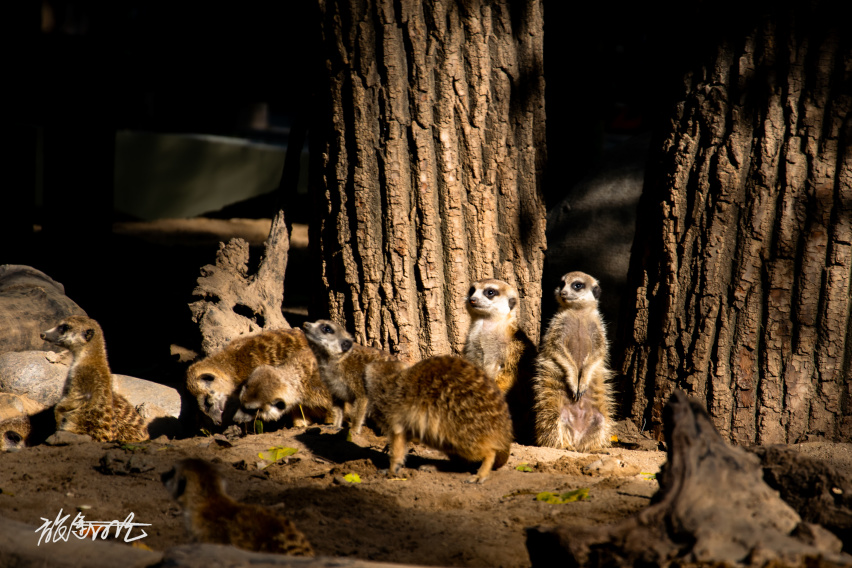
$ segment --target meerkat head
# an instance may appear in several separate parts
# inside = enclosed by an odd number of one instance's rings
[[[254,370],[240,391],[240,408],[234,415],[234,422],[251,422],[256,417],[266,422],[274,422],[280,419],[297,404],[300,398],[301,379],[293,364],[285,365],[278,367],[263,365]]]
[[[202,360],[191,365],[187,371],[187,389],[197,400],[200,409],[218,425],[222,424],[223,416],[228,399],[234,391],[236,387],[234,380],[227,372],[214,363],[207,360]]]
[[[351,350],[354,343],[352,336],[341,326],[329,320],[319,320],[313,323],[306,322],[303,327],[308,342],[315,354],[322,357],[337,357]]]
[[[201,459],[190,458],[179,461],[171,470],[161,475],[161,481],[172,496],[182,505],[192,505],[199,498],[225,494],[225,482],[216,471],[213,465]]]
[[[600,285],[596,279],[583,272],[576,271],[565,274],[562,278],[555,291],[555,296],[557,301],[562,308],[574,308],[587,307],[596,305],[601,293]]]
[[[475,282],[471,287],[466,298],[466,308],[472,318],[515,318],[518,310],[519,298],[517,290],[511,285],[503,281],[494,279],[486,279]]]
[[[69,316],[63,320],[56,326],[40,334],[41,339],[57,345],[63,348],[68,349],[73,353],[81,350],[85,348],[97,338],[103,336],[102,330],[97,322],[90,318],[83,316]]]

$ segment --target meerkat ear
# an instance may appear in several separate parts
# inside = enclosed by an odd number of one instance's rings
[[[349,339],[345,339],[340,342],[341,351],[344,353],[348,352],[352,347],[353,346],[353,342]]]
[[[95,330],[90,328],[85,331],[85,339],[88,343],[92,338],[95,334]]]
[[[592,291],[593,295],[596,300],[600,298],[601,294],[601,287],[598,285],[594,285]]]
[[[514,309],[517,303],[517,298],[511,297],[508,301],[508,305],[510,309]]]

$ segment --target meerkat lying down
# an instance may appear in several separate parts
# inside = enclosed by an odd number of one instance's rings
[[[234,421],[240,423],[251,422],[257,418],[270,423],[276,422],[288,415],[292,415],[294,427],[306,427],[310,421],[323,423],[332,421],[332,398],[326,386],[320,379],[315,359],[311,358],[313,364],[310,372],[306,372],[301,361],[290,361],[279,366],[263,365],[254,370],[248,380],[240,389],[240,407],[234,415]]]
[[[399,361],[373,363],[367,366],[365,377],[366,388],[375,420],[381,425],[390,445],[390,462],[389,475],[397,475],[403,466],[406,454],[408,440],[415,438],[425,445],[472,462],[482,462],[477,472],[468,482],[484,483],[492,470],[501,467],[508,460],[512,437],[512,426],[506,401],[495,383],[478,367],[462,358],[451,356],[430,357],[411,366]]]
[[[261,506],[239,503],[226,494],[224,481],[211,464],[199,459],[184,459],[176,464],[175,468],[161,475],[162,482],[172,496],[181,505],[187,530],[197,541],[230,545],[252,551],[305,556],[313,556],[314,552],[306,537],[287,519]]]
[[[73,358],[64,387],[62,397],[55,407],[56,429],[87,435],[98,441],[140,441],[149,438],[142,418],[133,406],[123,397],[113,392],[113,380],[107,360],[104,336],[100,325],[93,319],[83,316],[69,316],[53,328],[41,334],[42,339],[69,350]]]
[[[191,365],[187,371],[187,390],[197,399],[200,409],[218,426],[230,421],[239,406],[239,396],[240,388],[257,368],[265,365],[278,366],[293,362],[293,372],[301,370],[306,376],[316,364],[303,333],[297,329],[263,331],[259,334],[234,339],[223,349]]]

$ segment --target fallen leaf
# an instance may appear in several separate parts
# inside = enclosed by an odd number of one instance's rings
[[[533,470],[528,464],[527,462],[524,462],[520,464],[515,468],[517,471],[528,472],[532,472]]]
[[[263,434],[264,431],[263,424],[262,420],[255,420],[254,423],[254,429],[256,434]]]
[[[356,473],[350,473],[344,476],[344,480],[350,483],[361,483],[361,479],[359,475]]]
[[[261,452],[257,455],[262,459],[273,463],[290,456],[298,452],[298,449],[295,448],[279,446],[270,448],[265,452]]]
[[[587,499],[589,495],[589,488],[580,488],[575,490],[559,494],[548,492],[541,492],[536,495],[536,500],[545,502],[549,504],[564,504]]]

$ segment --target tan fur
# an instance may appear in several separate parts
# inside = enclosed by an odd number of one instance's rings
[[[479,470],[468,482],[485,482],[492,468],[500,468],[508,459],[512,438],[511,423],[507,405],[495,382],[487,377],[481,369],[462,358],[450,356],[440,356],[426,359],[409,367],[400,362],[378,362],[367,366],[365,378],[367,391],[376,421],[381,425],[390,445],[390,462],[389,475],[398,475],[404,463],[408,441],[414,437],[426,445],[472,462],[482,462]]]
[[[597,302],[601,288],[594,278],[582,272],[572,272],[565,275],[555,292],[560,308],[551,321],[542,341],[537,359],[534,383],[537,442],[541,445],[585,452],[599,450],[610,445],[612,397],[608,381],[610,374],[608,367],[608,345]]]
[[[103,333],[98,323],[93,319],[82,316],[70,316],[55,327],[41,334],[41,338],[69,350],[73,358],[64,387],[62,397],[54,409],[57,429],[80,434],[86,434],[99,441],[140,441],[148,438],[143,420],[136,410],[121,396],[113,392],[112,377],[108,364]]]
[[[509,405],[516,440],[522,443],[531,443],[533,438],[531,410],[533,399],[531,387],[536,349],[534,344],[518,326],[519,296],[517,290],[511,285],[501,280],[488,279],[474,282],[466,298],[466,307],[471,320],[464,348],[464,357],[484,370],[487,376],[495,380],[497,385],[504,394]]]
[[[355,434],[359,435],[368,411],[368,401],[364,384],[364,373],[367,365],[377,361],[394,360],[394,356],[381,350],[356,344],[351,335],[339,325],[329,320],[319,320],[313,323],[308,322],[303,325],[308,341],[316,357],[321,378],[331,393],[336,408],[335,426],[342,427],[343,408],[346,403],[350,403],[352,407],[350,426]]]
[[[191,365],[187,372],[187,390],[197,399],[200,409],[218,425],[229,421],[239,405],[239,389],[249,378],[254,370],[263,365],[280,366],[292,359],[304,362],[312,357],[303,333],[297,329],[263,331],[259,334],[234,339],[223,349]]]
[[[306,537],[287,519],[261,506],[239,503],[225,493],[225,483],[211,464],[199,459],[186,459],[177,463],[172,470],[162,475],[162,482],[182,507],[187,530],[197,541],[230,545],[250,551],[306,556],[313,556],[314,552]]]
[[[309,352],[309,364],[306,369],[305,362],[300,360],[290,361],[277,367],[266,365],[256,368],[240,390],[240,408],[234,416],[235,422],[244,423],[259,419],[265,422],[275,422],[292,413],[294,426],[299,427],[307,426],[311,420],[321,422],[330,421],[332,416],[332,398],[325,384],[321,381],[315,357]]]

